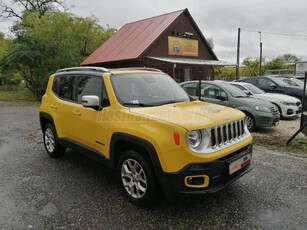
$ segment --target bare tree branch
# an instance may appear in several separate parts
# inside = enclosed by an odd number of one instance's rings
[[[27,11],[36,12],[38,13],[39,17],[43,17],[48,11],[52,11],[57,5],[65,9],[63,0],[13,0],[11,4],[12,5],[3,4],[5,3],[0,3],[0,18],[2,18],[6,19],[11,18],[22,19],[22,14]],[[22,8],[19,11],[18,8]]]
[[[10,7],[9,7],[6,5],[2,3],[1,2],[0,7],[2,10],[0,16],[0,18],[5,18],[3,19],[12,18],[17,18],[21,19],[22,17]]]

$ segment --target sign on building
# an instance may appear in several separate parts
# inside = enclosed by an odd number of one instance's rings
[[[186,56],[192,56],[196,57],[199,55],[198,52],[198,40],[189,39],[176,37],[169,36],[168,39],[168,53],[169,55]]]

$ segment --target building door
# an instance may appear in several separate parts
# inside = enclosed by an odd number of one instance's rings
[[[184,70],[184,81],[190,81],[191,79],[191,75],[190,77],[191,73],[191,69],[187,68],[185,69]]]

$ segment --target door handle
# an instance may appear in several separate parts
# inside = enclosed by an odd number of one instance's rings
[[[81,113],[78,111],[73,111],[72,114],[76,116],[81,116]]]

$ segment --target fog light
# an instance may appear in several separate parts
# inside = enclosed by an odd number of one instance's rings
[[[291,115],[295,112],[291,109],[288,109],[287,111],[287,115]]]
[[[203,188],[208,187],[209,183],[209,177],[206,175],[195,175],[191,176],[186,176],[185,179],[185,186],[193,188]]]

